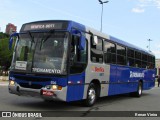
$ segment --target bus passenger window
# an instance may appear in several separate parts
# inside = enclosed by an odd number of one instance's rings
[[[155,67],[155,57],[149,55],[148,58],[148,63],[147,61],[148,69],[154,69]]]
[[[126,65],[126,48],[122,46],[118,45],[117,46],[117,64],[122,65]]]
[[[141,58],[142,60],[141,55],[141,53],[137,51],[135,51],[135,67],[140,67],[141,68],[142,67],[142,63]]]
[[[114,64],[116,63],[116,48],[115,44],[111,43],[107,41],[104,41],[104,59],[105,63],[109,63]]]
[[[147,54],[142,54],[142,68],[145,68],[146,70],[147,66]]]
[[[94,37],[92,37],[91,40],[92,41],[91,44],[91,60],[92,62],[103,63],[103,50],[102,52],[103,48],[102,46],[103,44],[103,40],[102,39],[98,37],[99,38],[96,37],[98,39],[94,40],[96,38]],[[92,42],[95,41],[97,42]]]
[[[135,67],[135,51],[129,48],[127,50],[127,65],[133,67]]]

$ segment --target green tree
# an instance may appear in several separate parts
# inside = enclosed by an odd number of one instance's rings
[[[9,50],[9,46],[8,48],[9,44],[9,35],[3,34],[5,33],[0,33],[0,66],[4,66],[8,68],[9,67],[11,63],[13,50]]]
[[[9,38],[9,35],[5,33],[1,32],[0,33],[0,39],[7,38]]]

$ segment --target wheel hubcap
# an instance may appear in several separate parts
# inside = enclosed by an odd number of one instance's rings
[[[139,95],[143,94],[142,93],[142,88],[143,87],[139,86]]]
[[[93,104],[95,100],[96,96],[96,93],[94,89],[90,89],[88,95],[89,100],[91,104]]]

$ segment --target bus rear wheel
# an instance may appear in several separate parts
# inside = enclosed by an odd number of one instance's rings
[[[142,86],[142,82],[139,82],[138,87],[136,92],[131,93],[131,96],[137,97],[141,97],[142,95],[142,89],[143,91]]]
[[[97,97],[97,93],[96,86],[92,83],[91,83],[88,88],[87,95],[87,99],[85,101],[85,105],[89,107],[94,105],[96,101]]]
[[[142,82],[139,82],[137,93],[136,92],[136,97],[141,97],[142,95]]]

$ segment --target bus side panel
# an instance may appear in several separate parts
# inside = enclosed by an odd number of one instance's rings
[[[117,91],[118,88],[116,87],[118,87],[116,83],[117,83],[116,74],[117,76],[116,69],[117,68],[116,65],[110,65],[110,76],[109,83],[108,96],[111,95],[115,95]]]
[[[87,93],[88,87],[91,82],[96,80],[97,81],[100,83],[100,97],[107,96],[108,96],[108,85],[110,73],[110,65],[107,65],[95,63],[88,63],[88,65],[86,69],[85,84],[86,82],[84,93],[83,99],[86,99],[87,95],[86,97]]]
[[[133,68],[122,66],[111,65],[110,73],[111,73],[109,84],[109,88],[108,95],[113,95],[127,93],[133,92],[137,90],[138,85],[138,81],[141,79],[143,78],[138,77],[140,78],[132,77],[130,76],[130,72],[142,73],[142,70],[141,70],[137,68]]]
[[[155,79],[156,71],[154,70],[145,70],[145,78],[143,84],[143,90],[148,90],[154,87],[155,85]]]
[[[110,73],[111,73],[109,85],[109,88],[108,95],[113,95],[126,93],[135,92],[137,90],[139,81],[142,80],[143,82],[143,90],[147,90],[153,88],[155,85],[155,70],[151,70],[136,68],[134,68],[122,66],[111,65]]]
[[[84,88],[85,74],[86,73],[81,73],[83,74],[70,75],[68,79],[68,83],[69,81],[67,91],[67,96],[66,100],[67,102],[72,101],[80,100],[83,99]]]
[[[119,86],[119,88],[117,94],[120,94],[132,92],[137,90],[137,85],[138,87],[137,81],[138,83],[137,79],[131,78],[130,77],[130,71],[131,71],[133,70],[129,68],[131,67],[123,66],[117,66],[117,79]],[[142,72],[138,71],[139,72],[141,73]]]

